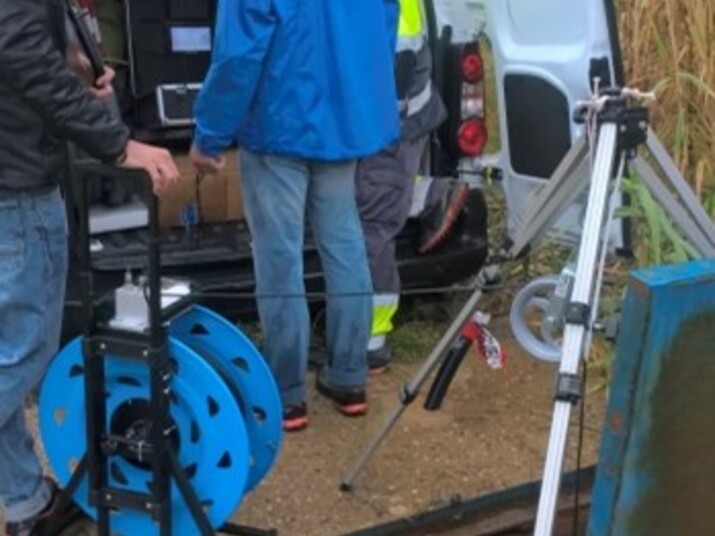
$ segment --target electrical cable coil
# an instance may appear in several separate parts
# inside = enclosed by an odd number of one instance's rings
[[[201,306],[193,306],[168,322],[168,349],[172,371],[169,412],[173,425],[170,442],[212,526],[216,529],[225,524],[239,507],[244,497],[267,476],[275,462],[282,442],[282,409],[280,394],[269,366],[258,350],[239,329],[217,314]],[[149,456],[141,451],[139,438],[147,437],[152,423],[147,421],[150,399],[150,375],[148,365],[140,360],[109,354],[105,360],[105,375],[107,428],[101,434],[114,438],[126,438],[129,448],[115,448],[107,458],[107,482],[112,489],[143,494],[150,493],[153,475]],[[66,486],[86,450],[85,374],[82,338],[78,337],[65,346],[51,363],[41,387],[39,399],[39,419],[40,431],[50,465],[61,485]],[[148,513],[128,509],[111,511],[112,533],[124,536],[158,536],[159,527]],[[181,528],[181,536],[199,536],[200,532],[176,485],[171,482],[172,526]],[[85,475],[73,498],[90,518],[97,519],[96,509],[90,505],[88,479]]]

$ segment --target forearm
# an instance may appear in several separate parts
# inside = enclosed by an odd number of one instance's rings
[[[213,65],[205,81],[195,106],[195,144],[204,155],[215,156],[221,153],[234,142],[238,130],[242,124],[255,91],[260,65],[253,62],[249,65],[245,58],[237,58],[218,65]]]

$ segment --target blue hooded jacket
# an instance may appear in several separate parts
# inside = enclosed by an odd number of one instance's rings
[[[399,14],[398,0],[219,0],[212,63],[195,106],[196,125],[195,142],[199,150],[206,155],[215,156],[236,142],[238,146],[260,154],[276,154],[320,161],[352,160],[374,154],[399,138],[399,123],[394,75],[394,55]]]

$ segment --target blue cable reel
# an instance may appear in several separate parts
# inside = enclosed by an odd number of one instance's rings
[[[233,325],[209,310],[196,306],[170,321],[168,343],[173,375],[169,412],[176,428],[171,438],[179,460],[213,528],[217,529],[226,523],[239,507],[245,495],[256,487],[274,465],[282,440],[282,412],[279,393],[270,369],[254,345]],[[61,485],[66,486],[86,450],[85,397],[82,339],[78,338],[65,346],[50,365],[40,392],[39,407],[40,430],[49,462]],[[110,355],[105,362],[107,432],[113,436],[130,437],[145,427],[150,395],[150,369],[141,361]],[[138,493],[149,493],[152,479],[151,466],[135,454],[126,457],[124,453],[108,456],[108,483],[111,488]],[[124,536],[159,536],[159,527],[148,514],[133,510],[118,510],[111,513],[112,533]],[[176,485],[172,483],[172,525],[181,528],[181,536],[200,536],[199,530]],[[96,511],[88,502],[88,482],[85,476],[74,496],[75,501],[91,517],[96,519]]]
[[[247,429],[251,451],[250,470],[246,492],[251,491],[267,475],[274,463],[280,447],[282,436],[282,405],[279,392],[268,364],[250,340],[242,332],[221,316],[210,310],[200,306],[195,306],[172,320],[169,330],[171,336],[193,349],[222,374],[240,395],[242,412]]]

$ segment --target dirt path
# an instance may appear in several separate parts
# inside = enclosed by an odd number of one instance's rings
[[[309,399],[311,424],[307,431],[287,436],[278,464],[265,482],[245,500],[235,519],[242,523],[278,528],[282,536],[334,536],[415,513],[446,502],[456,495],[470,497],[541,478],[551,416],[554,367],[540,363],[525,355],[513,340],[504,321],[497,321],[493,329],[505,345],[509,356],[508,369],[494,372],[472,354],[459,372],[442,410],[431,414],[422,409],[422,397],[410,406],[386,442],[358,481],[352,495],[338,491],[342,477],[397,402],[398,389],[422,364],[411,355],[398,362],[388,375],[371,380],[369,393],[371,405],[369,417],[357,421],[343,418],[315,393]],[[594,463],[604,403],[602,394],[589,396],[587,407],[584,464]],[[576,434],[572,434],[567,460],[568,468],[574,467]]]
[[[551,418],[553,385],[556,367],[539,362],[526,355],[513,339],[506,320],[496,320],[492,329],[505,346],[509,361],[506,370],[492,371],[472,352],[459,370],[442,409],[435,413],[426,412],[421,406],[429,384],[422,389],[422,396],[411,405],[356,483],[355,490],[349,495],[338,490],[343,476],[395,406],[399,388],[413,377],[442,331],[432,326],[406,324],[401,329],[407,340],[400,341],[401,354],[387,375],[371,380],[369,385],[370,413],[367,417],[355,420],[342,417],[322,398],[313,391],[309,399],[311,425],[306,431],[286,436],[278,462],[269,476],[243,503],[235,518],[238,523],[279,529],[280,536],[336,536],[420,512],[446,503],[456,496],[469,498],[541,478]],[[586,407],[584,465],[595,462],[605,397],[602,392],[588,397]],[[577,428],[573,425],[566,470],[575,466]],[[93,532],[86,529],[68,531],[65,536],[86,536]]]

